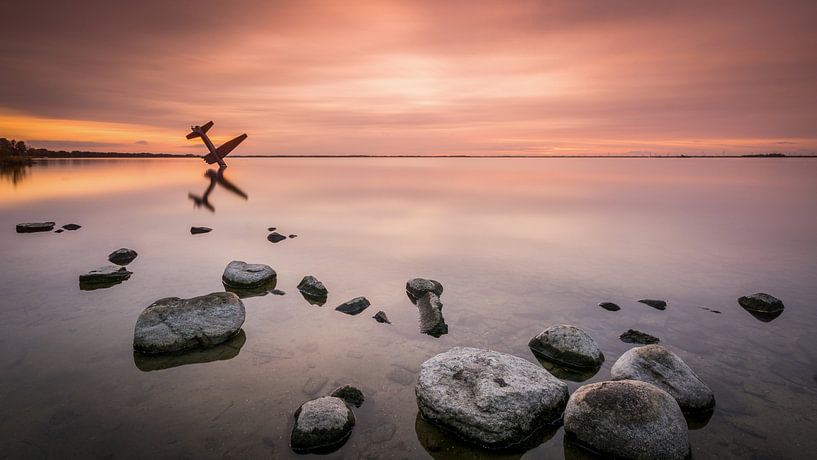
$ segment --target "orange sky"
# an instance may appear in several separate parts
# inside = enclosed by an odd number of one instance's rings
[[[560,154],[816,152],[817,138],[817,1],[626,2],[338,1],[241,2],[121,2],[81,1],[15,2],[3,7],[4,25],[0,30],[0,136],[23,139],[38,147],[107,151],[201,153],[203,145],[183,138],[190,124],[215,120],[212,132],[217,143],[245,131],[249,137],[236,154]]]

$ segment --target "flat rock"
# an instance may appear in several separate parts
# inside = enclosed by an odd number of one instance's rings
[[[276,277],[276,273],[270,266],[263,264],[249,264],[243,261],[232,261],[226,267],[223,273],[222,279],[223,283],[229,286],[237,288],[255,288],[273,283]]]
[[[54,233],[63,233],[64,231],[64,229],[60,228],[56,230],[55,229]]]
[[[196,234],[201,234],[210,232],[212,229],[208,227],[194,226],[190,228],[190,233],[195,235]]]
[[[74,231],[79,229],[82,228],[81,225],[70,223],[71,224],[66,224],[61,227],[63,229],[70,231]]]
[[[79,275],[79,282],[81,286],[104,285],[116,284],[128,279],[133,274],[124,267],[109,265],[92,270],[85,274]]]
[[[269,291],[270,294],[282,296],[286,294],[285,291],[277,289],[273,289]]]
[[[621,380],[596,383],[585,385],[576,390],[571,396],[564,413],[564,425],[567,441],[576,442],[609,457],[636,459],[655,459],[680,460],[688,457],[689,447],[686,421],[677,403],[668,393],[648,383],[632,380]]]
[[[276,243],[286,239],[286,236],[279,234],[281,233],[275,232],[271,232],[267,237],[268,241],[273,242],[271,243]]]
[[[620,340],[626,343],[653,344],[659,342],[659,338],[643,332],[633,329],[629,329],[628,331],[620,335]]]
[[[692,370],[680,357],[660,345],[648,345],[629,349],[615,362],[611,370],[612,380],[637,380],[649,383],[654,385],[670,394],[676,401],[683,412],[688,413],[707,412],[712,410],[715,404],[714,393]]]
[[[438,296],[433,292],[427,292],[418,299],[416,303],[420,316],[420,329],[422,333],[435,337],[439,337],[448,333],[448,327],[442,314],[442,310],[443,306]]]
[[[415,278],[409,280],[406,284],[406,292],[410,300],[415,303],[420,298],[427,292],[434,292],[438,297],[442,295],[443,287],[441,283],[435,280],[419,278]]]
[[[548,328],[530,340],[528,344],[533,353],[541,357],[570,367],[585,368],[598,368],[604,361],[604,356],[594,339],[582,329],[569,325],[556,325]]]
[[[108,257],[109,261],[118,265],[126,265],[133,261],[138,255],[136,251],[128,248],[121,248],[112,252]]]
[[[360,407],[365,400],[365,396],[361,390],[351,385],[343,385],[333,391],[330,395],[336,397],[343,399],[347,403],[353,405],[356,407]]]
[[[620,308],[617,304],[610,302],[602,302],[598,304],[598,306],[606,310],[611,311],[616,311],[620,310]]]
[[[373,317],[377,322],[391,324],[385,312],[381,311],[378,311]]]
[[[450,431],[471,442],[490,448],[501,448],[516,444],[526,439],[539,427],[559,421],[568,398],[567,385],[554,377],[541,367],[521,358],[489,350],[463,347],[455,347],[424,362],[421,366],[419,378],[415,390],[419,411],[425,419]]]
[[[295,452],[318,452],[335,448],[343,444],[349,437],[355,422],[354,415],[347,405],[342,399],[331,396],[326,396],[306,402],[299,407],[295,414],[295,423],[291,434],[290,445]]]
[[[30,223],[21,223],[16,225],[16,233],[22,233],[45,232],[53,230],[56,222],[34,222]]]
[[[738,303],[745,309],[750,311],[762,313],[778,313],[783,311],[784,305],[781,300],[769,294],[763,293],[757,293],[747,296],[743,296],[738,299]]]
[[[364,297],[358,297],[343,303],[335,308],[335,310],[344,313],[351,315],[356,315],[360,313],[370,306],[370,302]]]
[[[289,234],[288,237],[291,239],[296,238],[299,236],[296,234]]]
[[[662,300],[650,299],[640,299],[642,300],[638,300],[638,302],[660,310],[665,310],[667,305],[666,301]]]
[[[312,275],[308,275],[303,277],[297,287],[298,290],[304,295],[317,299],[326,298],[329,292],[322,282]]]
[[[245,307],[237,295],[230,292],[217,292],[202,296],[186,299],[171,297],[158,300],[149,306],[139,315],[134,332],[134,349],[144,354],[153,354],[173,352],[200,347],[211,347],[226,341],[238,333],[245,319]]]

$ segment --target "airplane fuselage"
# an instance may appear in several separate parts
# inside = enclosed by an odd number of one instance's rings
[[[198,125],[192,130],[201,137],[204,143],[212,155],[217,161],[220,166],[226,167],[226,163],[220,158],[217,152],[215,147],[205,132]]]

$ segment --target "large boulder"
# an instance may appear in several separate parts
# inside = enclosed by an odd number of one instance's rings
[[[442,314],[442,310],[443,306],[437,294],[433,292],[427,292],[416,301],[420,317],[420,329],[422,333],[430,335],[437,338],[448,333],[448,327]]]
[[[356,315],[360,313],[370,306],[370,302],[364,297],[357,297],[355,298],[343,303],[335,308],[335,310],[351,315]]]
[[[174,352],[199,347],[209,347],[222,343],[238,333],[245,319],[245,307],[237,295],[230,292],[219,292],[188,299],[173,297],[160,299],[149,306],[139,315],[134,332],[134,349],[142,353],[151,354]]]
[[[415,302],[428,292],[432,292],[438,296],[441,296],[443,291],[443,287],[441,283],[435,280],[419,278],[410,279],[406,284],[406,292],[409,298],[413,302]]]
[[[128,248],[121,248],[114,251],[108,256],[108,260],[113,263],[119,265],[126,265],[133,261],[138,255],[136,251]]]
[[[604,455],[617,458],[678,460],[688,458],[689,447],[686,421],[676,401],[666,392],[651,384],[633,380],[621,380],[596,383],[585,385],[576,390],[571,396],[564,413],[564,425],[567,441],[576,442]]]
[[[328,295],[328,291],[322,282],[312,275],[306,275],[297,286],[297,289],[305,296],[315,299],[323,299],[325,300]]]
[[[529,346],[533,353],[540,357],[571,367],[584,368],[598,368],[604,361],[604,356],[594,339],[582,329],[569,325],[555,325],[546,329],[529,341]]]
[[[128,279],[133,274],[124,267],[109,265],[92,270],[87,273],[79,275],[79,284],[81,289],[86,290],[91,290],[99,288],[110,287]]]
[[[290,445],[293,450],[302,453],[329,450],[340,446],[348,439],[355,423],[354,415],[343,399],[332,396],[327,396],[308,401],[301,405],[295,413],[295,423],[291,434]]]
[[[276,279],[276,273],[270,266],[263,264],[249,264],[243,261],[232,261],[226,267],[223,273],[222,280],[225,285],[236,288],[255,288],[271,284]]]
[[[429,359],[422,364],[415,390],[419,411],[425,419],[442,427],[471,442],[490,448],[502,448],[521,442],[543,425],[559,422],[568,397],[567,385],[554,377],[541,367],[521,358],[489,350],[464,347],[456,347]]]
[[[616,361],[611,370],[612,380],[638,380],[653,384],[673,396],[684,413],[693,413],[711,411],[715,404],[714,394],[711,390],[692,370],[680,357],[660,345],[647,345],[628,350]]]
[[[16,233],[23,233],[44,232],[53,230],[56,222],[34,222],[32,223],[21,223],[16,225]]]

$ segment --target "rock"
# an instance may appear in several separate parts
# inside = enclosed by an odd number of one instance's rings
[[[626,343],[652,344],[659,342],[659,338],[653,336],[649,334],[633,329],[629,329],[628,331],[620,335],[619,339]]]
[[[714,395],[710,388],[704,383],[680,357],[660,345],[648,345],[629,349],[616,361],[611,370],[612,380],[637,380],[649,383],[654,385],[670,394],[676,401],[683,412],[688,413],[707,412],[712,410],[715,404]]]
[[[228,292],[218,292],[188,299],[171,297],[158,300],[146,308],[140,315],[136,323],[134,333],[134,349],[142,353],[151,354],[174,352],[199,347],[211,347],[226,341],[238,333],[245,318],[245,307],[236,294]]]
[[[21,223],[16,225],[16,233],[23,233],[44,232],[53,230],[56,222],[35,222],[33,223]]]
[[[414,303],[427,292],[434,292],[438,297],[442,295],[443,287],[441,283],[435,280],[419,278],[410,279],[406,284],[406,292],[410,300]]]
[[[272,232],[276,230],[278,228],[274,227],[269,227],[268,230],[270,232]]]
[[[642,299],[637,302],[642,303],[657,309],[660,310],[665,310],[667,305],[666,301],[661,300],[647,299]]]
[[[335,448],[343,444],[349,437],[355,422],[355,418],[352,412],[342,399],[331,396],[326,396],[303,403],[295,413],[295,423],[291,434],[290,445],[294,451],[303,453]]]
[[[783,311],[784,305],[781,300],[769,294],[763,293],[757,293],[749,296],[743,296],[738,299],[738,303],[745,309],[750,311],[764,313],[778,313]]]
[[[296,234],[289,234],[288,236],[290,239],[298,237],[298,235]]]
[[[373,317],[377,322],[382,323],[386,323],[391,324],[385,312],[381,311],[378,311]]]
[[[286,294],[285,291],[284,291],[277,289],[273,289],[269,291],[269,292],[274,295],[278,295],[281,296]]]
[[[567,385],[554,377],[544,369],[521,358],[489,350],[463,347],[455,347],[424,362],[421,366],[419,378],[415,390],[419,411],[425,419],[455,433],[464,439],[488,448],[502,448],[521,442],[543,425],[558,422],[568,398]]]
[[[533,353],[541,357],[567,366],[581,368],[598,368],[604,361],[604,356],[594,339],[582,329],[569,325],[556,325],[548,328],[530,340],[528,344]]]
[[[267,237],[268,241],[275,243],[279,242],[285,239],[286,239],[286,237],[276,232],[271,232]]]
[[[207,227],[203,227],[193,226],[195,227],[191,227],[190,232],[192,234],[201,234],[210,232],[212,229]]]
[[[448,327],[441,312],[443,306],[438,296],[433,292],[427,292],[417,300],[416,304],[420,314],[420,329],[422,333],[438,338],[448,333]]]
[[[300,282],[297,287],[300,292],[306,296],[316,299],[324,299],[328,296],[328,291],[322,282],[312,275],[306,275]]]
[[[61,228],[56,230],[55,229],[54,233],[63,233],[64,231],[65,230]]]
[[[66,224],[62,226],[62,230],[63,229],[70,231],[74,231],[80,229],[81,227],[80,225],[71,223],[72,224]]]
[[[370,306],[370,302],[364,297],[357,297],[342,304],[336,307],[335,310],[351,315],[356,315],[363,311]]]
[[[598,304],[598,306],[606,310],[611,311],[616,311],[620,310],[620,308],[617,304],[609,302],[602,302]]]
[[[86,290],[91,290],[100,287],[109,287],[120,283],[125,280],[129,279],[132,273],[123,267],[111,265],[92,270],[85,274],[79,275],[79,280],[80,288]]]
[[[346,403],[354,405],[356,407],[360,407],[365,400],[365,396],[361,390],[353,386],[349,385],[344,385],[334,390],[331,394],[331,396],[336,397],[343,399]]]
[[[689,446],[686,421],[676,401],[666,392],[648,383],[631,380],[621,380],[596,383],[585,385],[576,390],[571,396],[564,413],[564,426],[567,440],[574,441],[606,456],[633,459],[686,459],[689,453]]]
[[[248,264],[243,261],[232,261],[226,267],[223,273],[222,280],[225,285],[237,288],[255,288],[271,284],[276,279],[276,273],[270,266],[263,264]]]
[[[121,248],[112,252],[108,257],[109,261],[118,265],[126,265],[133,261],[138,255],[136,251],[126,248]]]

